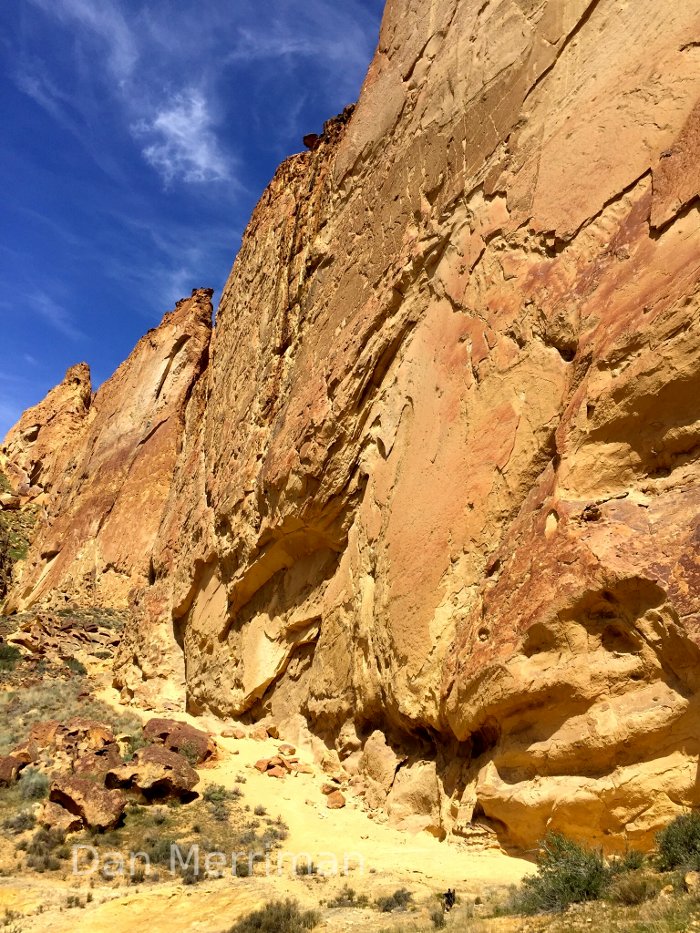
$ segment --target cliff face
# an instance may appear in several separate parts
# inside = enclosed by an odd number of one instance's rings
[[[27,493],[32,486],[35,492],[50,490],[61,477],[67,461],[83,430],[90,407],[92,396],[90,373],[89,367],[85,363],[69,368],[63,382],[50,391],[43,401],[24,412],[18,423],[9,431],[0,448],[4,464],[16,491]]]
[[[644,843],[683,805],[698,805],[700,649],[698,533],[700,429],[700,230],[697,147],[700,112],[700,3],[613,0],[434,0],[388,0],[378,49],[355,112],[330,122],[317,147],[283,163],[255,211],[220,304],[208,369],[188,399],[182,447],[158,532],[150,525],[151,571],[117,662],[117,682],[141,701],[158,692],[225,716],[274,717],[288,737],[320,736],[374,805],[383,804],[396,824],[468,836],[491,830],[503,841],[530,847],[549,828],[615,848]],[[67,550],[66,520],[58,513],[48,551]],[[52,568],[32,586],[44,592],[69,578]],[[105,482],[90,468],[96,497]]]
[[[182,441],[184,409],[196,381],[206,364],[211,328],[211,290],[199,290],[164,317],[160,326],[143,337],[129,358],[97,392],[88,411],[75,423],[71,435],[59,434],[62,444],[54,448],[61,471],[48,470],[48,456],[37,457],[37,447],[58,421],[65,421],[72,412],[61,396],[75,371],[89,378],[83,369],[70,370],[66,380],[41,405],[27,413],[6,438],[4,448],[21,462],[41,463],[51,491],[43,523],[39,528],[19,580],[9,596],[4,612],[17,611],[40,601],[59,604],[68,600],[77,605],[124,607],[129,604],[131,589],[148,586],[152,552]],[[23,424],[40,425],[34,447],[21,448],[27,437]],[[58,411],[56,419],[38,420],[48,408]]]
[[[191,709],[257,717],[268,713],[298,730],[300,715],[365,781],[369,801],[385,801],[393,818],[468,835],[485,823],[511,842],[530,846],[549,827],[614,846],[643,842],[682,804],[695,804],[698,718],[697,519],[700,438],[697,165],[700,3],[660,7],[655,1],[437,2],[430,6],[395,0],[386,9],[380,44],[353,117],[330,126],[319,147],[285,162],[257,207],[221,302],[206,387],[191,404],[194,413],[154,568],[158,582],[145,601],[145,622],[125,645],[118,677],[136,694],[183,647],[185,668],[173,661]]]

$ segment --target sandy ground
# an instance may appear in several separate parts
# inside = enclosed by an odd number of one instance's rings
[[[498,888],[517,883],[534,868],[526,861],[508,856],[499,851],[470,848],[467,843],[440,842],[425,832],[409,836],[368,815],[350,794],[344,810],[328,811],[321,787],[327,779],[318,767],[313,774],[296,774],[279,781],[258,772],[252,767],[256,760],[274,755],[280,742],[222,738],[219,731],[227,725],[177,716],[212,730],[222,751],[217,763],[201,770],[200,791],[212,783],[231,788],[245,775],[242,804],[263,805],[272,817],[280,815],[291,830],[284,844],[281,871],[274,857],[271,872],[267,877],[241,878],[226,877],[186,887],[178,880],[118,889],[94,882],[93,900],[83,908],[65,908],[70,893],[86,895],[85,881],[57,881],[47,874],[0,878],[0,911],[11,910],[22,915],[14,924],[21,933],[135,933],[144,929],[151,933],[210,931],[216,933],[227,930],[242,915],[276,897],[295,896],[304,907],[315,908],[347,884],[373,898],[404,886],[413,892],[416,904],[436,904],[434,894],[455,887],[464,901],[487,896]],[[320,930],[382,930],[398,924],[399,918],[372,910],[340,909],[324,911]],[[299,877],[291,871],[292,855],[308,854],[321,870],[331,868],[337,859],[338,875]],[[116,694],[104,689],[99,698],[116,704]],[[348,852],[348,875],[342,873]],[[12,924],[7,924],[7,933],[14,933]]]

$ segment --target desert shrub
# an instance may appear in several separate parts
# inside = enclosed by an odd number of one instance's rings
[[[678,868],[699,870],[700,866],[700,813],[693,812],[677,816],[657,837],[657,845],[659,857],[659,868],[663,871],[669,871]]]
[[[209,806],[210,813],[214,819],[220,822],[225,822],[229,819],[230,812],[228,804],[232,801],[237,800],[241,795],[240,789],[236,787],[230,790],[221,785],[211,785],[204,790],[203,799]]]
[[[267,812],[265,807],[260,804],[255,806],[253,813],[257,816],[265,816]]]
[[[363,908],[368,906],[369,901],[367,895],[358,895],[354,889],[347,885],[337,894],[326,903],[329,908]]]
[[[410,906],[413,896],[411,892],[404,888],[399,888],[392,895],[379,897],[376,902],[377,909],[383,912],[389,912],[405,910]]]
[[[38,800],[43,798],[47,795],[49,787],[49,780],[46,774],[32,768],[27,768],[22,771],[19,780],[18,785],[21,797],[26,800]]]
[[[622,873],[636,871],[642,868],[644,864],[644,854],[636,850],[629,850],[622,856],[613,858],[609,863],[609,871],[612,876]]]
[[[23,810],[13,816],[8,818],[3,821],[3,828],[14,835],[18,835],[30,829],[34,828],[36,821],[33,813],[27,810]]]
[[[22,657],[21,652],[15,647],[2,642],[0,645],[0,671],[7,672],[13,671]]]
[[[442,929],[446,927],[446,919],[444,913],[441,909],[435,909],[430,915],[432,924],[435,929]]]
[[[178,749],[179,754],[183,756],[187,760],[191,767],[196,767],[199,763],[199,754],[195,746],[192,743],[186,742]]]
[[[243,918],[230,929],[229,933],[302,933],[307,930],[312,930],[320,923],[320,917],[316,911],[302,911],[297,902],[289,899],[284,901],[278,900],[268,904],[263,908],[250,914]]]
[[[222,785],[213,784],[208,786],[203,792],[202,796],[205,801],[209,803],[215,803],[222,802],[228,799],[229,793],[226,788]]]
[[[159,837],[150,835],[145,837],[145,846],[144,850],[154,864],[169,864],[171,860],[171,847],[178,845],[185,859],[188,848],[186,844],[170,837]]]
[[[183,885],[195,885],[204,879],[204,873],[196,871],[194,864],[190,864],[180,870]]]
[[[656,897],[664,884],[663,880],[657,877],[642,873],[638,871],[629,871],[620,874],[613,878],[606,893],[606,898],[613,902],[627,906],[636,906]]]
[[[65,666],[73,673],[77,675],[87,675],[87,669],[80,661],[72,657],[65,660]]]
[[[580,845],[561,834],[549,834],[542,843],[542,850],[537,862],[537,873],[533,876],[526,878],[513,900],[513,907],[519,912],[526,914],[564,911],[570,904],[599,899],[603,895],[609,876],[601,853]]]
[[[65,835],[57,830],[40,828],[29,842],[19,844],[18,848],[23,849],[27,854],[27,866],[41,873],[48,871],[54,871],[60,869],[60,858],[68,855],[65,845]]]

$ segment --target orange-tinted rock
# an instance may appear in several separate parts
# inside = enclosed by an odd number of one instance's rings
[[[76,447],[79,443],[86,424],[92,398],[90,371],[88,366],[83,363],[69,369],[63,381],[51,391],[38,405],[25,411],[19,421],[8,433],[0,447],[0,452],[9,459],[18,472],[13,475],[16,492],[24,486],[34,499],[43,489],[50,490],[61,480]]]
[[[130,357],[96,393],[88,415],[71,441],[69,461],[54,488],[47,522],[38,532],[21,577],[9,597],[5,611],[25,608],[41,600],[50,603],[52,593],[65,593],[74,604],[126,607],[133,588],[147,585],[152,574],[152,552],[170,488],[181,443],[187,402],[206,362],[211,331],[211,291],[204,289],[182,302],[140,341]]]
[[[79,757],[74,764],[74,772],[79,774],[106,775],[107,772],[122,765],[123,761],[117,745],[113,744],[105,746],[99,750],[89,752]]]
[[[326,797],[326,804],[327,808],[332,810],[341,809],[346,806],[346,800],[342,792],[336,789]]]
[[[249,737],[257,741],[265,741],[270,737],[267,729],[263,726],[257,726],[250,730]]]
[[[25,763],[19,757],[9,756],[0,757],[0,786],[8,787],[15,783],[21,770]]]
[[[267,769],[266,773],[268,777],[271,777],[279,779],[285,778],[288,772],[286,768],[278,765],[274,765]]]
[[[246,733],[243,729],[237,728],[227,728],[221,731],[221,736],[224,738],[232,738],[240,740],[246,738]]]
[[[42,807],[37,817],[38,823],[47,828],[54,829],[60,832],[67,833],[79,831],[83,826],[83,821],[82,817],[70,812],[58,803],[46,801]]]
[[[115,828],[120,821],[126,805],[126,798],[119,790],[107,790],[88,778],[73,776],[61,776],[52,783],[49,793],[49,801],[58,804],[70,813],[78,817],[86,827],[102,831]]]
[[[531,848],[550,829],[611,849],[652,844],[657,830],[685,808],[700,805],[696,763],[700,754],[700,531],[700,216],[698,212],[698,11],[696,3],[547,0],[538,4],[435,0],[427,17],[422,4],[389,0],[374,61],[354,113],[330,121],[312,149],[284,161],[253,214],[221,302],[205,375],[185,382],[164,472],[154,471],[151,428],[121,430],[114,457],[86,455],[30,561],[20,593],[29,601],[57,588],[81,596],[98,576],[101,598],[119,599],[137,583],[138,619],[121,640],[116,676],[126,694],[168,698],[223,717],[274,720],[300,747],[299,732],[327,773],[340,773],[341,754],[366,778],[368,803],[387,805],[397,823],[440,833],[486,827],[505,842]],[[125,480],[124,455],[138,437],[150,438],[122,506],[108,512]],[[116,390],[104,411],[135,411]],[[122,516],[149,515],[142,537]]]

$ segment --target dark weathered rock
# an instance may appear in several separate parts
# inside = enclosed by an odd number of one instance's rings
[[[156,799],[172,797],[188,801],[196,796],[193,789],[199,781],[199,776],[184,757],[161,746],[150,746],[137,752],[132,761],[108,772],[106,779],[107,787],[138,790],[146,799]]]
[[[185,754],[188,760],[193,760],[199,763],[206,761],[214,756],[216,752],[216,745],[212,738],[205,732],[194,727],[187,723],[171,719],[156,718],[147,722],[143,729],[144,738],[149,741],[162,743],[166,748],[179,753]]]
[[[104,775],[109,771],[122,765],[123,761],[117,743],[105,745],[97,750],[87,752],[78,758],[74,764],[74,772],[79,774]]]
[[[0,786],[10,787],[17,779],[19,772],[24,766],[24,762],[18,758],[11,755],[0,758]]]

